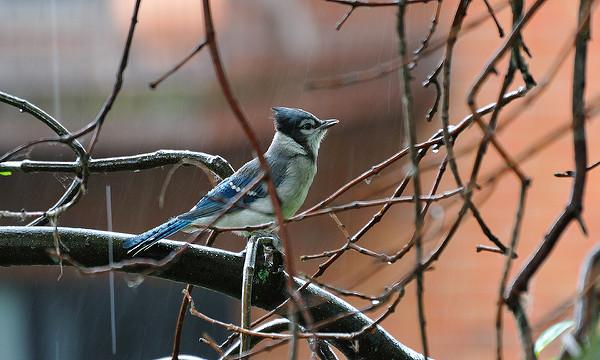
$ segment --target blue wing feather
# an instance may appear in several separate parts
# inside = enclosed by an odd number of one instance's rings
[[[260,170],[256,159],[246,164],[230,177],[223,180],[197,203],[197,205],[188,212],[179,216],[179,219],[193,220],[214,215],[221,211],[238,193],[246,187],[259,176]],[[256,200],[267,196],[267,189],[265,183],[261,182],[254,186],[232,207],[226,212],[227,214],[239,211],[245,209]]]
[[[158,241],[175,233],[187,227],[198,219],[218,214],[240,191],[248,186],[261,172],[258,160],[254,159],[243,166],[231,176],[225,179],[209,192],[189,211],[174,218],[167,222],[141,234],[130,238],[123,242],[123,248],[134,255],[148,248]],[[268,196],[267,186],[263,181],[254,186],[231,208],[226,213],[230,214],[245,209],[256,200]],[[280,184],[287,167],[288,163],[267,157],[276,187]]]
[[[188,226],[192,221],[175,218],[167,222],[136,236],[126,239],[123,243],[123,248],[127,250],[128,253],[134,253],[134,255],[152,245],[160,240],[165,238]]]

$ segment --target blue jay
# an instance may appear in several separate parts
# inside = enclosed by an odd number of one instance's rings
[[[320,144],[328,128],[338,123],[337,119],[321,120],[312,114],[301,109],[281,107],[273,107],[273,112],[276,131],[270,146],[265,154],[265,158],[271,169],[272,180],[276,188],[284,218],[291,218],[304,202],[317,170],[317,157]],[[211,224],[231,200],[262,173],[259,161],[255,158],[245,164],[233,174],[222,181],[206,195],[189,211],[178,216],[159,226],[124,241],[123,248],[134,255],[148,248],[158,241],[179,231],[192,232]],[[266,183],[262,181],[253,187],[230,209],[212,225],[221,228],[236,228],[264,224],[274,220],[274,214]]]

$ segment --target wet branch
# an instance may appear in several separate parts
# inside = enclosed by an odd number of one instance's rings
[[[578,221],[582,226],[583,222],[581,216],[584,190],[587,171],[587,156],[585,122],[585,91],[587,52],[587,47],[590,36],[590,19],[587,15],[590,11],[593,0],[581,0],[579,9],[578,22],[583,25],[576,38],[575,47],[575,54],[572,89],[572,122],[575,174],[569,203],[552,226],[534,254],[528,259],[511,284],[506,293],[506,302],[513,311],[520,327],[526,355],[530,358],[535,358],[530,342],[531,332],[527,325],[527,319],[525,314],[518,311],[520,306],[521,294],[527,291],[530,279],[534,276],[541,266],[548,258],[567,227],[573,220]]]
[[[88,168],[90,173],[105,173],[125,171],[133,171],[150,169],[170,165],[176,165],[184,161],[200,164],[219,176],[223,178],[233,174],[233,168],[222,156],[185,150],[158,150],[151,153],[145,153],[127,156],[94,159],[90,158],[88,162]],[[10,161],[0,162],[0,171],[9,171],[14,172],[19,171],[25,173],[56,172],[67,173],[77,173],[81,171],[81,165],[77,162],[45,161],[23,160],[21,161]]]
[[[201,246],[191,245],[180,257],[178,261],[165,268],[152,271],[147,266],[133,264],[117,270],[135,273],[149,272],[149,276],[161,278],[211,289],[236,298],[240,298],[244,258],[239,254]],[[53,249],[53,227],[0,227],[0,266],[14,266],[57,265],[56,261],[48,253],[48,249]],[[106,247],[109,240],[114,240],[114,259],[116,263],[129,259],[119,243],[131,235],[126,234],[85,229],[59,228],[58,232],[63,243],[70,249],[69,256],[75,259],[82,265],[88,267],[106,266],[109,262]],[[371,320],[343,301],[316,286],[312,285],[306,287],[301,293],[307,304],[307,309],[314,319],[327,319],[344,313],[352,314],[322,327],[319,332],[336,333],[351,333],[372,324]],[[353,341],[347,342],[342,339],[335,340],[338,346],[347,356],[368,359],[422,359],[421,355],[408,348],[394,339],[378,325],[371,330],[358,336]],[[267,268],[269,276],[263,281],[255,281],[253,288],[253,304],[267,310],[274,309],[288,297],[285,275],[277,270],[281,265],[280,260],[273,268]],[[155,261],[159,260],[181,246],[181,242],[162,240],[147,251],[147,256]],[[296,288],[305,283],[298,279],[292,279]],[[281,315],[286,316],[288,311],[283,311]],[[302,322],[302,317],[297,318]]]

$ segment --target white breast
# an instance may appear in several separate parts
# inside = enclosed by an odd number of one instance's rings
[[[316,173],[316,164],[309,159],[304,157],[295,157],[288,168],[284,182],[282,182],[278,188],[278,195],[281,199],[283,216],[288,219],[293,216],[303,204],[305,200],[313,180]]]

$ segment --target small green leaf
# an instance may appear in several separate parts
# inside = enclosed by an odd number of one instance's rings
[[[536,341],[534,351],[539,356],[540,352],[556,339],[563,333],[570,328],[573,327],[574,323],[572,320],[568,320],[553,325],[547,329],[540,335]]]
[[[264,284],[268,278],[269,273],[268,270],[264,269],[260,269],[257,274],[258,278],[260,281],[260,282]]]
[[[11,176],[12,174],[12,172],[10,171],[0,171],[0,176]]]

